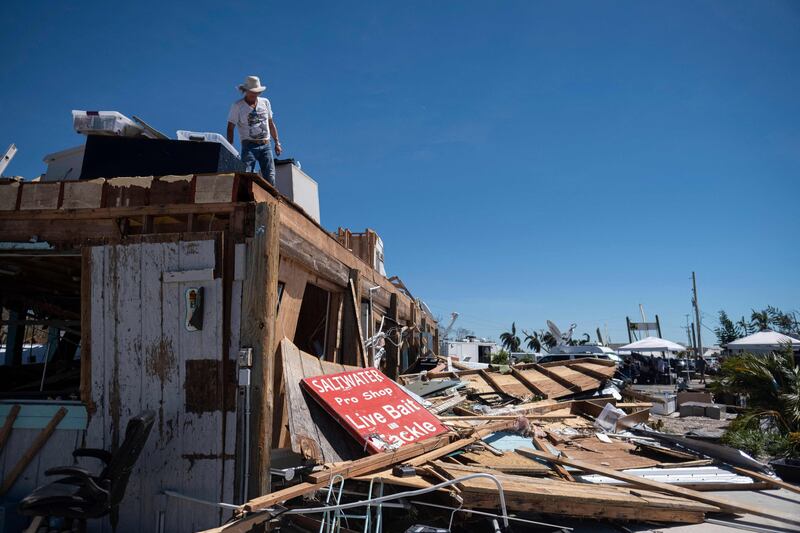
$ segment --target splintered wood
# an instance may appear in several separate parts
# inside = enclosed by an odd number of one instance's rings
[[[688,523],[701,523],[706,513],[718,511],[717,507],[655,492],[600,485],[589,485],[551,479],[537,478],[493,472],[502,485],[509,511],[542,513],[557,516],[599,519]],[[459,496],[463,499],[463,507],[496,511],[499,507],[497,486],[492,480],[481,478],[474,478],[460,482]],[[419,476],[398,477],[387,471],[355,478],[364,481],[380,479],[387,483],[409,488],[426,488],[437,483]],[[435,464],[453,479],[475,473],[478,469],[441,462]]]

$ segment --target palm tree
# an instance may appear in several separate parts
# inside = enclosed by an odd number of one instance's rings
[[[769,314],[767,310],[758,311],[752,310],[751,319],[751,326],[755,328],[757,331],[761,331],[769,329],[770,319]]]
[[[742,336],[746,336],[751,334],[753,332],[751,324],[747,321],[743,315],[741,320],[736,323],[736,326],[741,329]]]
[[[788,334],[793,332],[794,320],[793,316],[787,313],[782,312],[780,309],[769,305],[766,310],[770,318],[770,322],[776,330],[784,334]]]
[[[747,394],[749,410],[737,419],[736,427],[732,427],[729,431],[734,431],[738,428],[747,428],[762,431],[761,419],[772,418],[776,430],[789,437],[786,453],[796,456],[800,451],[800,408],[800,366],[796,366],[791,345],[787,345],[783,350],[766,354],[755,354],[746,353],[729,358],[723,364],[718,381],[711,385],[714,392]]]
[[[543,342],[545,346],[549,349],[551,349],[557,345],[560,340],[555,337],[549,332],[544,332],[541,336]]]
[[[520,352],[521,340],[517,334],[516,329],[515,322],[512,322],[512,329],[508,332],[503,332],[500,336],[501,342],[506,349],[510,352]]]
[[[543,342],[539,335],[539,333],[535,331],[533,333],[529,333],[523,330],[523,334],[526,335],[524,339],[529,350],[536,352],[542,352]]]

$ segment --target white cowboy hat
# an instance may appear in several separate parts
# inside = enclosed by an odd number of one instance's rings
[[[266,87],[261,85],[259,77],[255,76],[247,76],[244,83],[238,86],[238,89],[242,91],[260,93],[266,90]]]

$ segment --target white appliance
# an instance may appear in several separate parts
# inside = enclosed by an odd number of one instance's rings
[[[57,181],[78,180],[81,174],[85,148],[85,144],[74,147],[44,156],[43,160],[47,165],[47,170],[41,181]]]
[[[285,196],[299,206],[318,223],[320,223],[320,213],[318,187],[318,183],[301,170],[294,162],[286,163],[276,164],[276,184],[279,191]]]

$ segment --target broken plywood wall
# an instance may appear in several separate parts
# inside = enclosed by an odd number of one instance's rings
[[[122,442],[128,418],[148,408],[157,412],[156,424],[132,474],[120,514],[118,531],[157,531],[157,520],[163,519],[167,531],[194,531],[217,525],[220,518],[219,510],[158,496],[162,490],[169,489],[211,501],[233,501],[235,432],[235,382],[222,365],[222,282],[215,276],[215,240],[185,241],[177,241],[93,247],[91,251],[91,287],[92,399],[97,408],[89,423],[86,446],[112,449]],[[203,326],[201,330],[189,331],[186,326],[186,289],[204,288]],[[103,530],[111,530],[106,519]]]

